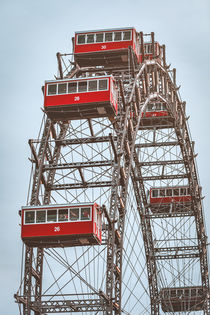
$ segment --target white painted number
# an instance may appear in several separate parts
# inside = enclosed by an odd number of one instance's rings
[[[59,232],[60,231],[60,227],[58,226],[56,227],[54,227],[54,232]]]
[[[106,45],[102,45],[101,48],[102,49],[106,49]]]
[[[75,96],[74,99],[74,101],[79,101],[80,99],[80,97],[79,96]]]

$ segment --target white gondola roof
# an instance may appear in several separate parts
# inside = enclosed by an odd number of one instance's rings
[[[124,27],[122,28],[118,28],[106,29],[90,30],[80,31],[76,31],[75,34],[79,34],[92,33],[102,32],[109,31],[116,31],[131,30],[136,28],[132,27]]]
[[[95,202],[91,202],[93,203],[77,203],[61,204],[53,204],[49,205],[33,206],[25,206],[21,207],[22,210],[26,210],[41,209],[57,208],[64,207],[73,207],[77,206],[75,207],[91,206],[95,204]]]
[[[74,81],[86,80],[93,79],[91,80],[100,79],[105,79],[110,77],[114,77],[111,75],[106,75],[102,76],[95,76],[87,77],[73,78],[69,79],[71,78],[67,78],[55,80],[45,80],[45,83],[53,83]]]

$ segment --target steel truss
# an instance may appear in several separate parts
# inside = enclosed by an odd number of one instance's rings
[[[194,145],[190,137],[185,111],[185,103],[181,102],[176,84],[175,71],[166,66],[164,46],[163,48],[163,61],[160,65],[156,55],[153,60],[146,60],[138,67],[131,50],[127,68],[119,68],[66,66],[63,55],[57,53],[59,78],[68,77],[113,74],[118,82],[119,92],[119,113],[116,119],[101,118],[93,119],[84,119],[80,121],[56,122],[45,117],[41,137],[30,141],[33,180],[30,189],[31,195],[28,204],[37,205],[59,203],[90,202],[95,201],[101,205],[104,212],[103,241],[101,246],[88,246],[72,248],[43,248],[25,247],[24,277],[19,290],[15,297],[25,315],[30,315],[32,310],[36,315],[52,313],[77,312],[96,314],[161,314],[161,289],[168,288],[201,286],[203,290],[203,314],[210,314],[209,284],[206,239],[201,192],[195,160]],[[182,186],[190,185],[191,201],[185,204],[153,205],[149,203],[148,192],[151,187]],[[148,105],[155,101],[164,102],[170,115],[163,119],[145,118],[144,114]],[[141,34],[141,43],[143,48],[143,34]]]

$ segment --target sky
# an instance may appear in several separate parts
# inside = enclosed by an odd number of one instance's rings
[[[195,150],[198,154],[197,161],[201,185],[205,196],[204,203],[207,231],[210,240],[210,174],[209,167],[210,145],[210,125],[209,121],[210,111],[209,101],[210,45],[210,0],[137,0],[109,0],[103,1],[97,0],[35,0],[0,0],[0,58],[1,62],[0,73],[1,117],[0,132],[1,136],[0,155],[0,194],[2,206],[1,215],[1,242],[0,277],[1,281],[0,294],[1,298],[0,311],[1,315],[18,314],[18,306],[14,303],[13,294],[17,291],[20,281],[22,244],[21,243],[18,211],[26,202],[30,171],[28,138],[37,138],[43,113],[40,109],[43,105],[43,98],[41,88],[45,80],[53,79],[57,71],[56,53],[59,51],[63,53],[71,53],[71,39],[75,31],[125,27],[134,26],[137,30],[146,33],[154,31],[156,40],[166,45],[166,53],[167,63],[177,70],[177,85],[181,85],[180,92],[183,101],[187,102],[187,115],[190,116],[189,123],[192,137],[195,142]]]

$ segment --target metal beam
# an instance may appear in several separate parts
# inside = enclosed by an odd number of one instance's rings
[[[99,167],[103,167],[112,166],[114,161],[112,160],[106,160],[104,161],[91,161],[83,162],[71,163],[53,164],[48,164],[43,166],[43,170],[46,171],[54,169],[58,170],[61,169],[75,169],[82,168]]]
[[[83,189],[99,187],[108,187],[112,186],[112,182],[110,181],[98,181],[94,182],[86,182],[85,184],[81,183],[69,184],[61,184],[53,185],[47,189],[51,190],[64,190],[79,189]]]
[[[139,148],[154,147],[170,146],[178,146],[179,144],[179,142],[177,141],[173,141],[169,142],[156,142],[140,143],[138,145],[138,142],[135,146],[135,148]]]
[[[164,166],[167,165],[180,164],[184,164],[184,161],[182,160],[167,160],[161,161],[157,160],[157,161],[139,162],[139,166],[149,166],[164,165]]]
[[[143,181],[158,180],[176,179],[181,179],[188,178],[188,175],[186,174],[176,174],[172,175],[165,175],[149,176],[143,176],[142,179]],[[136,177],[136,180],[139,181],[140,181],[140,178]]]
[[[87,313],[90,312],[94,312],[105,311],[107,303],[105,303],[103,299],[83,299],[79,300],[53,300],[43,301],[39,304],[34,302],[31,306],[35,309],[39,310],[40,313],[70,313],[83,312]]]

